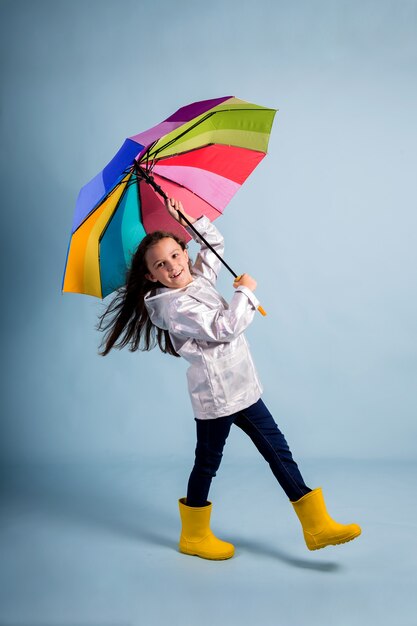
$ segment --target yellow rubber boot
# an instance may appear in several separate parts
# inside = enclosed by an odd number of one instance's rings
[[[179,499],[179,510],[182,523],[182,527],[179,544],[179,550],[183,553],[213,560],[222,560],[231,558],[234,553],[234,546],[230,543],[221,540],[215,537],[210,528],[210,520],[212,505],[209,501],[205,507],[190,507],[186,505],[186,498]]]
[[[323,548],[329,545],[341,544],[352,540],[361,534],[361,529],[359,525],[355,524],[343,525],[333,520],[328,513],[326,507],[321,488],[317,488],[308,493],[300,499],[292,503],[296,513],[302,525],[305,541],[309,550],[315,550]]]

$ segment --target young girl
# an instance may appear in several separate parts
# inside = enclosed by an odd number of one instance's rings
[[[211,503],[207,501],[211,482],[220,465],[223,449],[233,423],[246,433],[269,464],[274,475],[292,504],[301,523],[307,547],[312,550],[349,541],[361,534],[358,524],[343,525],[334,521],[327,512],[321,488],[311,490],[305,483],[284,437],[261,398],[262,388],[243,332],[252,321],[259,303],[255,295],[256,281],[246,273],[234,281],[235,292],[229,305],[215,288],[220,261],[188,226],[187,231],[202,246],[195,262],[191,264],[185,242],[172,233],[159,231],[149,234],[141,241],[133,258],[126,286],[121,289],[100,318],[99,329],[105,331],[103,356],[114,347],[120,348],[129,344],[132,351],[139,349],[149,350],[157,343],[163,352],[184,358],[191,364],[187,371],[188,387],[196,423],[197,437],[194,466],[189,477],[186,497],[178,500],[182,526],[179,545],[180,552],[209,559],[228,559],[234,555],[234,545],[216,538],[210,528]],[[183,212],[182,203],[170,198],[165,204],[169,212],[182,226],[179,209],[222,257],[223,251],[223,237],[205,215],[197,219]]]

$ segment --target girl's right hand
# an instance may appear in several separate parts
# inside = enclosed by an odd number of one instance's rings
[[[248,274],[245,273],[235,278],[233,285],[235,289],[240,286],[244,286],[248,288],[252,291],[255,291],[257,284],[256,280],[253,278]]]
[[[194,223],[197,219],[187,214],[184,210],[181,201],[177,200],[173,198],[167,198],[165,201],[165,205],[167,209],[171,216],[183,226],[186,227],[187,223],[182,220],[177,212],[180,211],[189,222]]]
[[[178,210],[182,212],[183,212],[183,207],[181,201],[176,200],[173,198],[169,198],[165,200],[165,205],[168,211],[172,217],[176,220],[181,223],[181,221],[178,214]]]

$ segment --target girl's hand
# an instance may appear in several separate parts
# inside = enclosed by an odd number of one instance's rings
[[[256,280],[253,278],[248,274],[245,273],[235,278],[233,285],[235,289],[240,286],[244,286],[248,288],[252,291],[255,291],[257,284]]]
[[[165,205],[168,211],[173,218],[181,224],[181,220],[178,214],[178,210],[179,211],[183,212],[183,207],[181,201],[176,200],[173,198],[169,198],[165,200]]]
[[[189,222],[194,223],[197,219],[187,214],[184,210],[181,201],[177,200],[173,198],[168,198],[165,202],[166,207],[171,216],[183,226],[187,226],[188,224],[182,220],[179,216],[178,211],[179,211],[187,218]]]

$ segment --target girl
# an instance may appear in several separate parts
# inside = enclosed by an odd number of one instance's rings
[[[269,464],[274,475],[292,504],[301,523],[307,547],[312,550],[349,541],[361,534],[358,524],[343,525],[334,521],[327,512],[321,488],[311,490],[305,483],[284,437],[261,398],[262,388],[243,332],[252,321],[259,303],[255,295],[256,281],[246,273],[234,281],[235,292],[229,305],[215,288],[220,261],[188,226],[188,233],[202,246],[195,263],[191,264],[185,242],[172,233],[159,231],[149,234],[141,241],[133,258],[126,285],[121,289],[100,318],[98,328],[107,332],[103,341],[105,355],[114,347],[120,348],[129,344],[132,351],[139,349],[150,350],[157,343],[163,352],[183,357],[191,364],[187,371],[188,387],[196,423],[197,437],[194,466],[189,477],[186,497],[178,500],[182,526],[179,545],[180,552],[209,559],[228,559],[234,555],[234,545],[217,538],[210,529],[211,504],[207,499],[211,482],[220,465],[223,449],[233,423],[246,433]],[[171,216],[183,225],[178,211],[182,212],[222,257],[223,251],[223,237],[205,215],[197,219],[184,213],[182,203],[170,198],[165,204]]]

